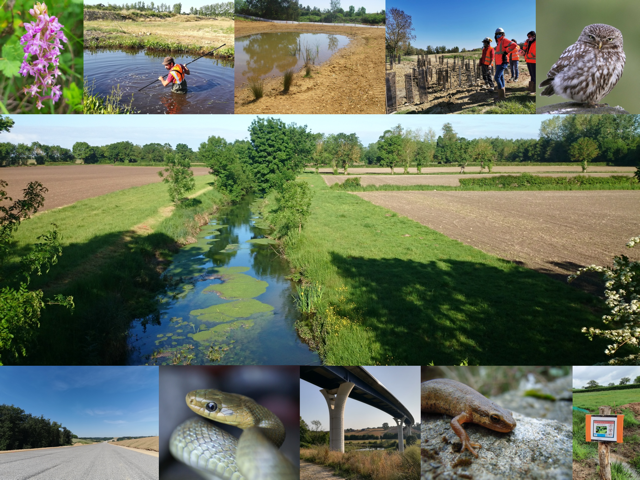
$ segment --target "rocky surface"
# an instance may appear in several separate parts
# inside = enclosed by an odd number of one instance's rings
[[[530,382],[523,382],[519,389],[491,399],[496,403],[512,411],[517,424],[513,431],[508,433],[496,432],[475,424],[464,424],[465,428],[473,443],[479,443],[478,459],[468,452],[460,453],[463,444],[450,427],[451,416],[437,414],[424,414],[422,425],[422,479],[453,480],[463,478],[476,480],[521,479],[549,479],[568,480],[572,478],[572,471],[571,378],[567,377],[543,386]],[[555,401],[523,395],[532,390],[555,397]]]
[[[611,107],[607,104],[602,104],[599,106],[594,108],[590,108],[581,103],[571,102],[564,102],[536,108],[536,114],[628,114],[630,113],[620,106]]]

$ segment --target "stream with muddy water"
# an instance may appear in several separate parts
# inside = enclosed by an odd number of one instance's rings
[[[235,39],[235,53],[236,57],[235,80],[236,87],[248,82],[252,82],[269,77],[282,76],[286,70],[292,69],[296,72],[303,68],[306,58],[312,65],[319,65],[327,60],[340,49],[348,45],[349,41],[348,36],[320,33],[282,32],[272,33],[255,34]]]
[[[187,94],[172,93],[170,85],[165,87],[158,81],[141,91],[137,91],[162,75],[166,78],[168,72],[162,64],[163,58],[171,54],[139,50],[85,49],[84,54],[84,68],[87,85],[93,89],[93,93],[105,97],[111,94],[113,88],[119,86],[122,96],[120,103],[126,105],[132,104],[132,107],[140,113],[157,114],[232,114],[234,110],[233,100],[234,92],[234,60],[217,59],[210,57],[203,57],[187,66],[192,74],[186,76],[188,88]],[[172,55],[176,63],[185,64],[195,60],[199,55],[188,56]]]
[[[310,350],[298,337],[293,324],[301,316],[292,299],[293,284],[284,277],[290,273],[287,261],[278,256],[272,247],[272,241],[263,237],[267,231],[255,225],[258,218],[251,211],[249,197],[237,205],[223,208],[209,224],[203,227],[195,243],[185,246],[174,257],[173,262],[165,272],[174,282],[167,292],[160,300],[160,316],[135,321],[130,331],[130,350],[129,365],[185,363],[191,355],[190,364],[214,364],[237,365],[257,364],[278,365],[301,365],[320,364],[319,356]]]

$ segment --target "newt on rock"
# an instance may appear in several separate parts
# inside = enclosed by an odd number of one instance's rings
[[[469,386],[450,379],[434,379],[421,383],[421,411],[427,413],[439,413],[449,415],[454,417],[451,422],[451,428],[461,440],[463,445],[461,453],[466,449],[477,458],[479,454],[471,447],[480,448],[479,444],[471,442],[468,435],[461,425],[466,422],[475,423],[499,432],[511,432],[516,426],[516,421],[512,418],[512,413],[497,405]]]

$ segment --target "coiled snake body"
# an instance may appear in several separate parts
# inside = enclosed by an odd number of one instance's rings
[[[170,450],[175,458],[191,467],[207,479],[216,480],[296,480],[300,477],[298,471],[278,450],[285,438],[285,429],[279,418],[270,411],[249,398],[241,395],[209,389],[192,391],[185,397],[188,407],[202,417],[244,429],[239,439],[203,419],[198,417],[188,420],[180,425],[173,431],[170,441]]]

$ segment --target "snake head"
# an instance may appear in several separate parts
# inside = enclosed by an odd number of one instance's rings
[[[189,408],[196,413],[208,419],[244,428],[243,425],[246,420],[246,416],[241,406],[248,398],[241,395],[224,392],[213,389],[206,389],[204,390],[197,390],[189,392],[186,397],[186,402]]]

